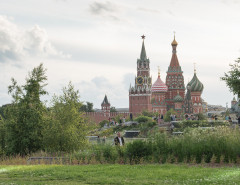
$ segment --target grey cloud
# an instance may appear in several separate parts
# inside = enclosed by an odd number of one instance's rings
[[[239,4],[240,2],[239,0],[222,0],[221,2],[224,4],[228,5],[233,4]]]
[[[125,74],[123,78],[123,82],[125,89],[127,89],[128,90],[130,86],[130,83],[132,87],[133,86],[135,85],[135,74],[133,73],[128,73],[126,74]]]
[[[118,14],[119,12],[119,7],[116,5],[108,1],[104,2],[94,2],[91,4],[89,6],[90,13],[94,15],[100,16],[107,19],[114,21],[121,21],[121,20]]]
[[[47,32],[43,29],[36,25],[32,28],[30,30],[24,31],[26,30],[21,30],[18,26],[10,21],[8,17],[2,16],[0,14],[0,62],[5,62],[11,60],[11,61],[16,60],[20,60],[27,56],[48,57],[67,58],[71,56],[67,55],[66,55],[59,51],[53,46],[48,37]]]
[[[137,9],[140,11],[152,13],[160,13],[160,11],[155,9],[152,9],[144,8],[141,7]]]
[[[95,109],[96,107],[100,108],[102,102],[105,94],[107,95],[110,102],[112,106],[121,107],[128,107],[128,87],[127,90],[124,86],[124,85],[129,82],[127,81],[124,83],[119,84],[115,84],[111,83],[108,79],[102,76],[97,76],[88,81],[89,82],[83,81],[79,82],[81,83],[76,84],[76,88],[78,88],[80,93],[81,99],[83,101],[88,101],[93,102]],[[128,86],[129,88],[129,83]]]
[[[98,77],[99,76],[96,77],[91,80],[96,86],[96,87],[100,88],[105,87],[110,87],[111,85],[108,80],[107,78],[106,80],[106,78],[102,76]]]
[[[90,9],[91,13],[99,15],[106,12],[112,12],[116,11],[116,6],[110,2],[108,1],[104,2],[106,3],[102,2],[95,2],[90,5]]]

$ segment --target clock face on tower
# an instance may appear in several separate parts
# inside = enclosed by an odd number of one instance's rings
[[[142,76],[138,76],[136,80],[136,82],[138,85],[142,85],[144,80]]]

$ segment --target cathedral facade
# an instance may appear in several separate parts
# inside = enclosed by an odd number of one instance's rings
[[[140,57],[137,61],[137,75],[135,78],[135,85],[130,85],[129,92],[129,112],[135,114],[141,113],[142,111],[157,112],[164,115],[168,110],[173,109],[179,114],[195,114],[202,113],[203,111],[201,95],[203,90],[203,84],[199,80],[196,74],[196,69],[194,69],[194,74],[192,79],[185,88],[184,77],[182,69],[178,60],[177,53],[177,46],[178,44],[174,35],[174,39],[171,44],[172,46],[172,55],[169,67],[168,68],[165,83],[162,80],[160,76],[160,69],[158,72],[158,77],[156,81],[152,84],[152,78],[150,75],[150,61],[146,54],[145,46],[144,41],[145,37],[143,34],[142,39],[143,39]]]

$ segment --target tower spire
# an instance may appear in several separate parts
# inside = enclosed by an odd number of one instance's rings
[[[173,46],[177,46],[178,44],[176,40],[175,39],[175,34],[176,32],[174,30],[174,39],[171,44]]]
[[[178,67],[176,68],[180,67],[179,64],[178,59],[176,53],[177,53],[176,48],[178,44],[175,39],[175,31],[174,33],[174,39],[171,44],[172,46],[172,57],[170,65],[173,69],[174,66],[175,68]]]
[[[158,65],[158,76],[160,79],[160,67]]]
[[[145,47],[144,43],[145,35],[142,35],[141,38],[143,39],[141,52],[140,57],[141,60],[143,60],[147,59]]]
[[[194,63],[194,74],[196,74],[196,63]]]

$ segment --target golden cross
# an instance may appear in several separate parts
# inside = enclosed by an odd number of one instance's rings
[[[196,75],[196,63],[194,63],[194,72]]]

